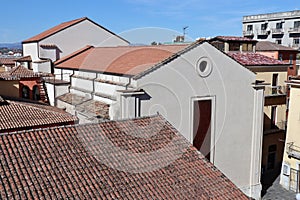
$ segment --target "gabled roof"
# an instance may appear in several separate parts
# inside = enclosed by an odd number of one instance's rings
[[[251,52],[228,52],[227,54],[232,58],[239,63],[244,66],[267,66],[284,65],[288,65],[290,64],[279,60],[274,59],[260,54]]]
[[[98,26],[108,32],[114,35],[127,42],[129,42],[114,33],[98,24],[86,17],[83,17],[81,18],[65,22],[62,23],[47,30],[37,35],[23,41],[22,43],[25,43],[38,42],[61,31],[62,31],[83,21],[87,20]]]
[[[0,80],[18,80],[22,78],[30,78],[46,76],[51,76],[51,74],[45,73],[36,73],[31,70],[28,69],[20,65],[16,67],[15,67],[8,71],[2,72],[0,72]]]
[[[256,45],[256,51],[291,51],[298,52],[298,50],[296,50],[290,47],[288,47],[278,44],[268,41],[259,41]]]
[[[217,40],[229,42],[229,41],[232,42],[251,42],[256,43],[257,41],[258,40],[254,40],[250,38],[237,36],[217,36],[211,39],[210,40],[210,41],[214,41]]]
[[[8,132],[20,130],[26,130],[34,128],[38,128],[48,126],[54,126],[61,125],[74,124],[77,118],[61,110],[59,112],[58,109],[51,106],[44,105],[40,104],[36,104],[28,102],[17,101],[11,100],[7,100],[4,98],[3,102],[0,106],[0,132]]]
[[[143,118],[121,121],[109,121],[98,124],[79,125],[37,130],[0,135],[0,154],[2,158],[0,168],[0,174],[1,180],[0,185],[2,198],[7,199],[19,198],[24,199],[37,199],[41,198],[50,199],[166,199],[248,199],[230,180],[215,167],[200,153],[161,116],[152,116]]]
[[[29,56],[25,56],[14,60],[17,62],[31,62],[32,60],[30,54]]]
[[[186,48],[188,45],[165,45],[143,46],[129,46],[107,47],[96,47],[88,46],[75,52],[72,54],[59,60],[54,63],[56,68],[60,68],[80,70],[85,70],[99,72],[132,76],[136,75],[148,69],[154,65],[166,59],[180,51]]]

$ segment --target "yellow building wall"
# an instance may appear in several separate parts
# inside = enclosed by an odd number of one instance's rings
[[[288,158],[286,151],[288,147],[288,143],[293,142],[296,146],[300,147],[300,108],[299,104],[300,100],[300,88],[292,87],[290,92],[290,96],[288,120],[288,124],[286,138],[285,151],[283,161],[288,164],[289,164],[291,168],[298,169],[299,169],[299,166],[300,160],[299,160],[292,158]]]
[[[266,84],[267,83],[270,84],[271,87],[272,83],[273,74],[278,74],[277,85],[280,86],[285,87],[285,82],[287,79],[287,72],[257,72],[256,80],[264,80]],[[277,105],[276,120],[275,118],[277,126],[281,126],[278,128],[284,128],[284,123],[286,120],[286,105],[284,104],[282,105]],[[264,108],[264,112],[268,118],[269,117],[271,120],[271,111],[272,107],[270,106],[265,106]],[[268,88],[266,85],[266,90],[268,90]],[[284,91],[286,91],[285,88]]]
[[[19,97],[19,82],[17,81],[0,81],[0,97],[1,95],[4,96]]]

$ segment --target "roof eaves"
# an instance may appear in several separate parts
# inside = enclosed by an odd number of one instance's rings
[[[139,79],[153,71],[161,67],[166,64],[170,63],[171,62],[177,58],[181,56],[187,52],[193,49],[199,45],[203,44],[203,43],[208,41],[204,40],[200,40],[202,41],[197,41],[188,46],[180,51],[176,53],[175,53],[169,57],[158,63],[154,65],[148,69],[138,74],[133,76],[132,78],[135,80]]]

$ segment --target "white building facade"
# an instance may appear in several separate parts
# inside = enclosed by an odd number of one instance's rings
[[[299,43],[300,35],[300,10],[294,10],[296,11],[282,12],[265,14],[251,15],[243,17],[243,36],[252,38],[258,40],[264,40],[272,42],[297,49],[300,49],[300,41]]]

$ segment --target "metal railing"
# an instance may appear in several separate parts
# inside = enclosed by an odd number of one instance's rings
[[[288,32],[296,33],[300,33],[300,27],[294,27],[290,28]]]
[[[271,96],[282,95],[286,95],[287,90],[287,86],[265,86],[265,96]]]
[[[300,147],[295,145],[294,142],[289,142],[291,143],[287,143],[287,153],[289,157],[292,157],[296,159],[300,160]]]
[[[258,33],[258,35],[268,35],[269,33],[269,31],[267,30],[260,30]]]
[[[251,30],[249,31],[243,31],[243,35],[246,36],[253,36],[254,34],[255,33]]]
[[[283,34],[284,32],[282,28],[276,28],[272,29],[272,34]]]

